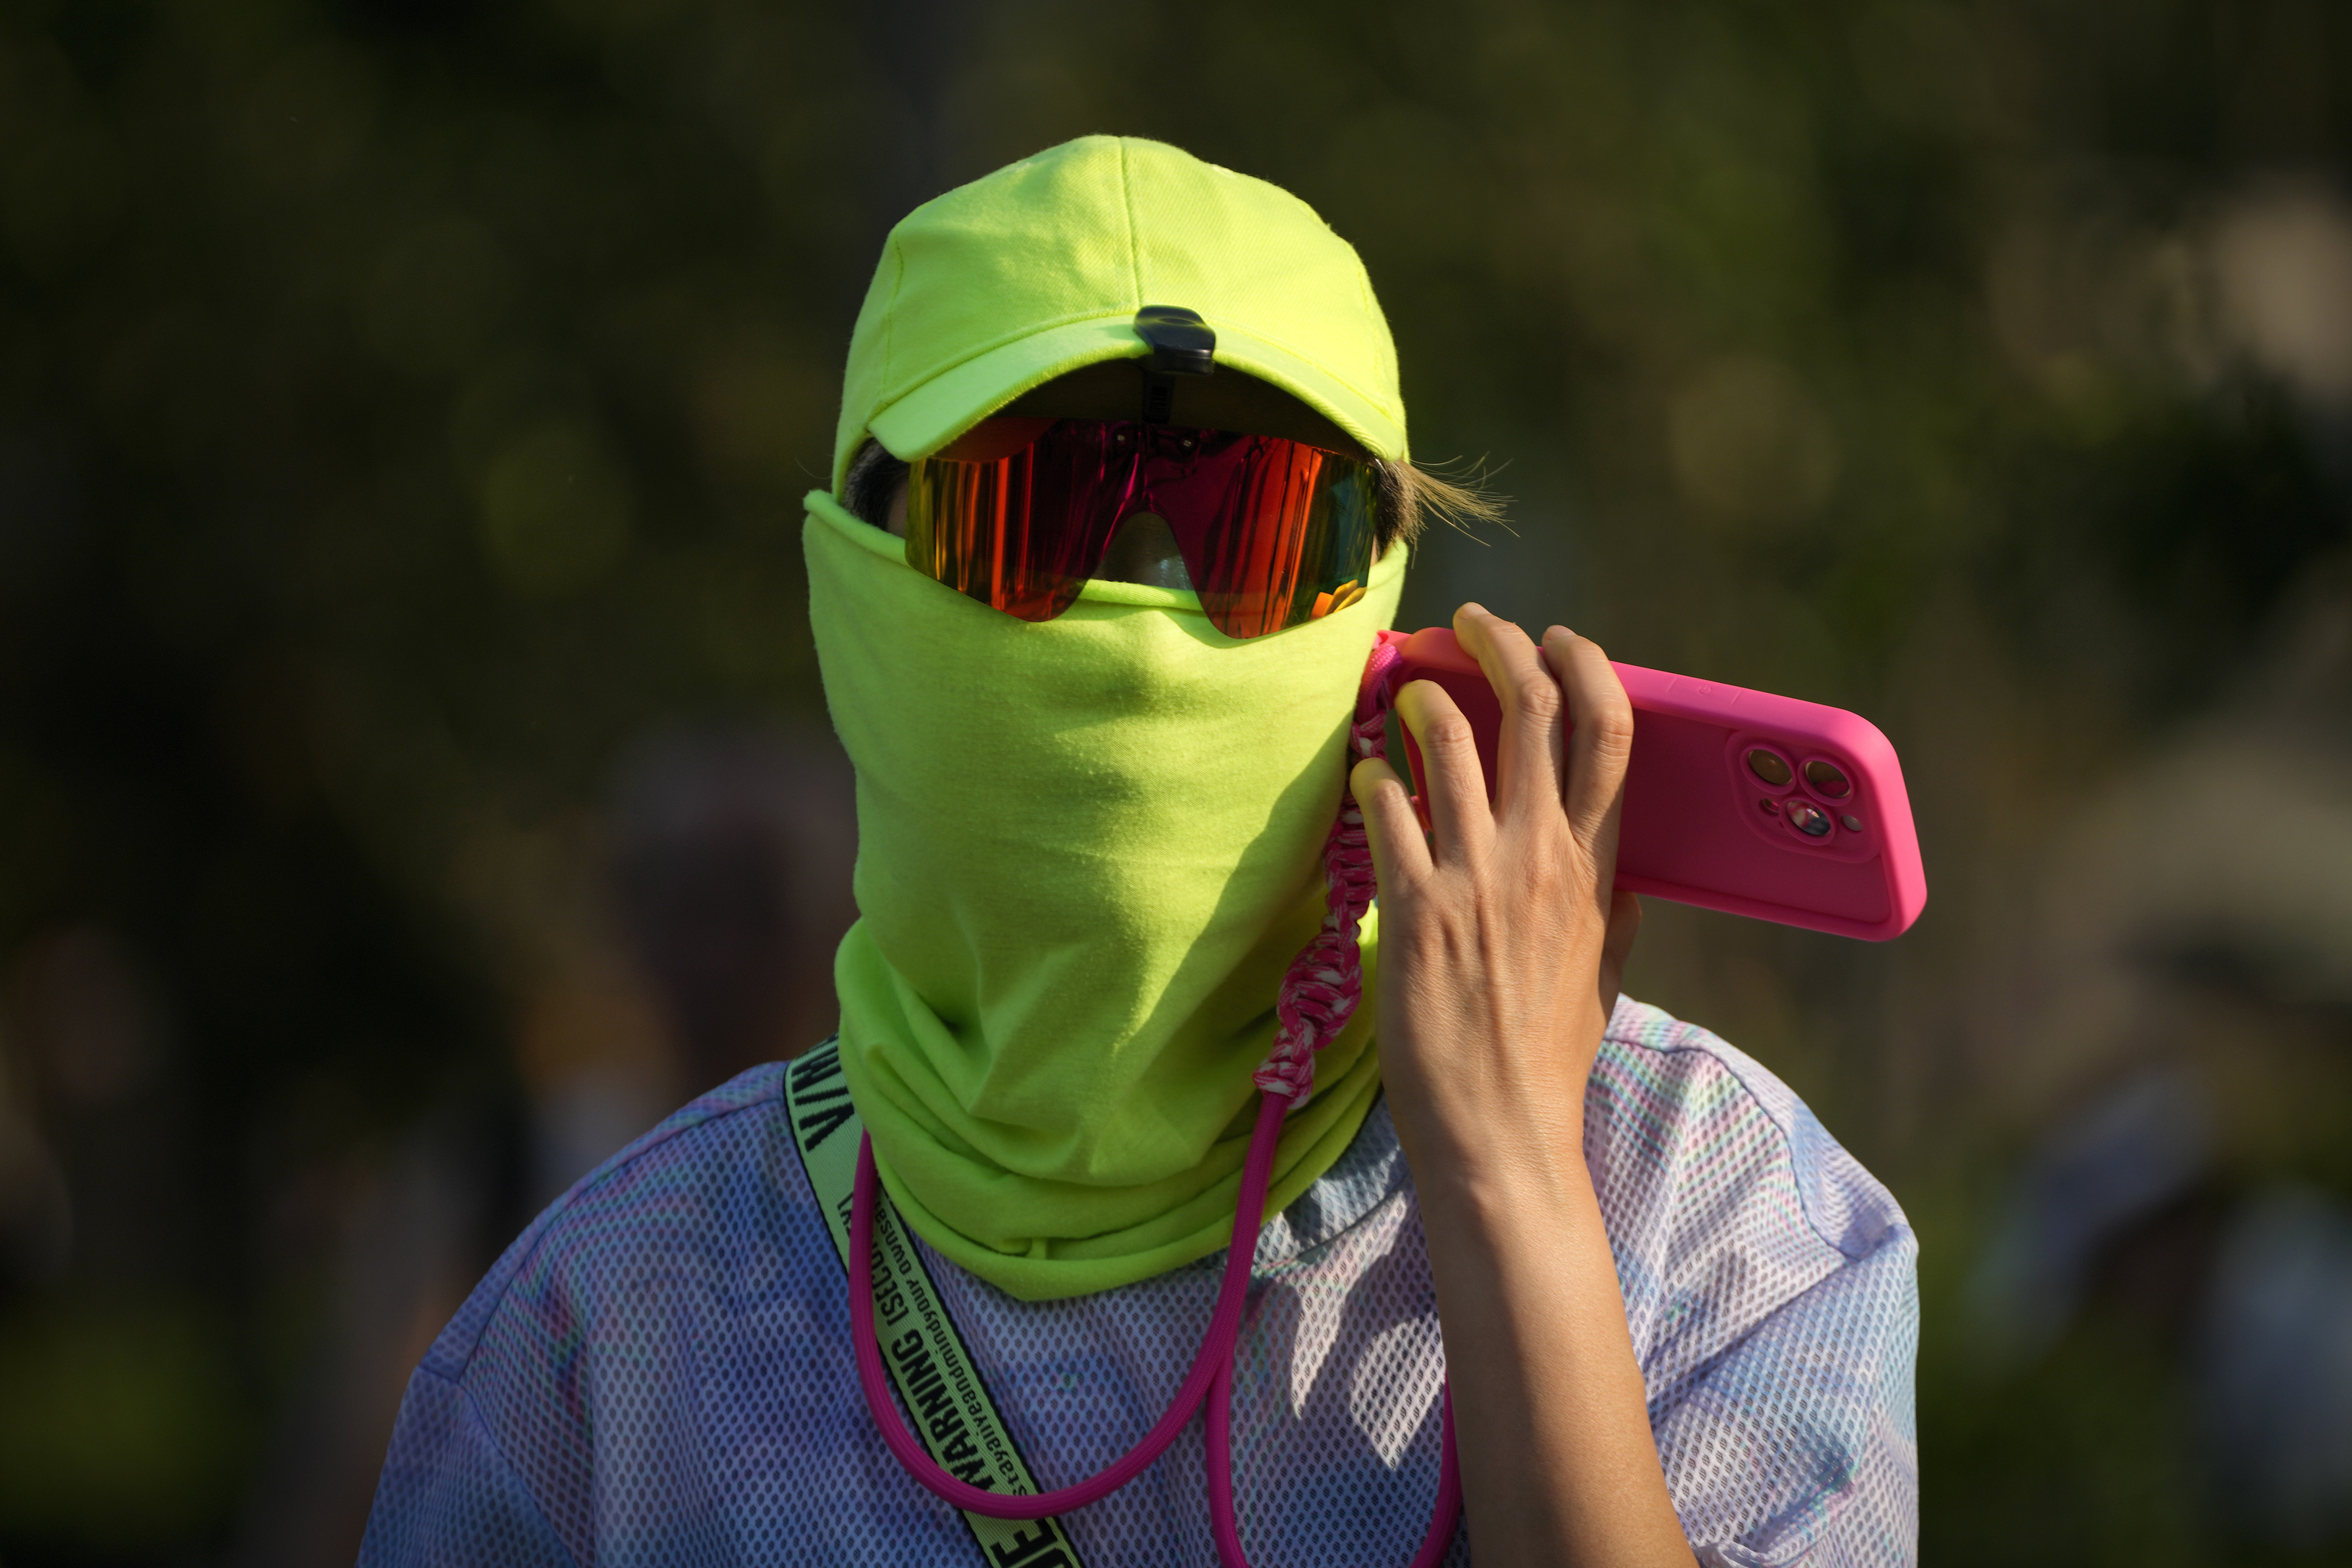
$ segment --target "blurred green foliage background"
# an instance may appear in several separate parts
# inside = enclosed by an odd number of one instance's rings
[[[886,227],[914,202],[1056,140],[1099,129],[1160,137],[1298,192],[1362,250],[1398,335],[1417,457],[1482,463],[1514,502],[1511,531],[1425,543],[1405,621],[1436,621],[1465,597],[1599,635],[1617,657],[1854,707],[1878,720],[1906,756],[1935,898],[1913,934],[1880,949],[1654,905],[1631,985],[1761,1057],[1903,1197],[1923,1236],[1922,1445],[1928,1562],[2181,1563],[2327,1560],[2326,1541],[2261,1544],[2200,1493],[2168,1297],[2110,1291],[2034,1359],[1988,1359],[1964,1333],[1966,1275],[2037,1130],[2133,1050],[2133,1030],[2080,995],[2137,855],[2075,848],[2102,802],[2260,690],[2292,631],[2340,602],[2352,428],[2352,266],[2338,184],[2352,150],[2352,12],[2315,0],[1488,0],[1424,5],[724,0],[7,0],[0,5],[0,959],[9,977],[0,1025],[0,1561],[12,1565],[348,1560],[404,1367],[529,1207],[497,1128],[576,1060],[617,1052],[677,1096],[699,1087],[656,1039],[597,903],[616,759],[669,722],[821,724],[797,542],[798,498],[824,472],[846,331]],[[2304,969],[2230,968],[2231,1068],[2218,1177],[2352,1191],[2351,956],[2325,931]],[[454,1147],[461,1245],[404,1318],[363,1287],[376,1214],[428,1149]],[[2348,732],[2328,698],[2282,721],[2299,744]],[[2226,816],[2228,794],[2176,801],[2159,825]]]

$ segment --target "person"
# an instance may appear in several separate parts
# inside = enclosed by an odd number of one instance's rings
[[[836,953],[837,1043],[734,1079],[586,1178],[517,1241],[422,1362],[393,1437],[362,1560],[368,1563],[1370,1564],[1437,1561],[1514,1563],[1895,1563],[1915,1555],[1915,1238],[1895,1203],[1766,1069],[1707,1033],[1617,994],[1640,911],[1610,889],[1632,714],[1600,647],[1559,626],[1536,638],[1470,605],[1454,624],[1496,686],[1506,718],[1492,805],[1461,714],[1425,683],[1393,699],[1429,761],[1427,824],[1379,750],[1384,641],[1418,522],[1463,498],[1410,465],[1391,335],[1357,254],[1293,195],[1150,141],[1092,136],[1055,147],[925,204],[893,230],[852,338],[831,489],[807,503],[812,619],[830,712],[856,771],[858,919]],[[1031,1522],[1015,1490],[1087,1500]]]

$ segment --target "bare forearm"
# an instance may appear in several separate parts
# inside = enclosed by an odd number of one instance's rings
[[[1664,1483],[1605,1231],[1580,1154],[1555,1164],[1480,1180],[1417,1180],[1439,1302],[1469,1515],[1480,1564],[1691,1564],[1693,1560]]]
[[[1353,773],[1379,870],[1383,908],[1381,1063],[1423,1208],[1454,1395],[1466,1506],[1480,1564],[1692,1565],[1657,1458],[1609,1245],[1581,1150],[1582,1098],[1640,918],[1638,900],[1612,889],[1617,825],[1633,731],[1632,708],[1601,649],[1559,626],[1549,630],[1540,653],[1517,627],[1465,605],[1455,630],[1484,668],[1503,710],[1492,803],[1472,730],[1443,690],[1417,681],[1400,693],[1399,710],[1425,763],[1426,837],[1401,781],[1384,763],[1367,759]]]

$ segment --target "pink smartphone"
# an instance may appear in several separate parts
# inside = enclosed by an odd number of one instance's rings
[[[1847,936],[1883,942],[1913,924],[1927,900],[1924,872],[1899,763],[1891,743],[1873,723],[1846,710],[1777,695],[1616,663],[1636,719],[1626,786],[1615,885],[1637,893]],[[1472,723],[1490,796],[1496,776],[1500,705],[1482,669],[1449,628],[1433,626],[1405,639],[1394,689],[1424,679],[1444,689]],[[1421,755],[1408,731],[1406,748],[1416,785],[1425,789]]]

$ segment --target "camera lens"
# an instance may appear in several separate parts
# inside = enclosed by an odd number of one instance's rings
[[[1788,821],[1801,832],[1811,837],[1820,838],[1832,831],[1832,823],[1828,815],[1816,806],[1805,802],[1792,802],[1787,808]]]
[[[1792,781],[1792,774],[1788,763],[1773,752],[1759,748],[1747,752],[1746,763],[1749,770],[1758,779],[1776,787],[1785,786]]]
[[[1825,759],[1815,759],[1805,763],[1803,771],[1807,784],[1817,793],[1831,799],[1845,799],[1852,792],[1851,783],[1842,770]]]

